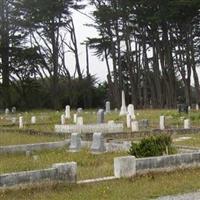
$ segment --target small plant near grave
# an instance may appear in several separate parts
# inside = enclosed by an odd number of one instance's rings
[[[143,138],[140,143],[132,143],[128,153],[138,158],[145,157],[159,156],[173,154],[176,152],[174,147],[172,145],[172,141],[171,136],[162,134],[164,135],[152,136],[148,138]]]

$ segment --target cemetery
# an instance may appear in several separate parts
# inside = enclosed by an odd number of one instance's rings
[[[163,1],[147,0],[122,0],[1,0],[0,5],[0,200],[141,200],[200,200],[200,194],[200,61],[200,0],[167,0]]]
[[[117,184],[117,179],[126,177],[133,178],[136,182],[148,178],[151,173],[160,178],[167,174],[177,176],[187,169],[187,173],[199,173],[200,157],[199,151],[200,147],[200,135],[199,112],[193,109],[187,114],[180,113],[176,110],[135,110],[132,105],[122,107],[121,111],[117,112],[108,108],[108,103],[106,101],[105,110],[71,110],[69,105],[62,111],[55,111],[15,113],[2,112],[0,120],[0,160],[4,160],[0,164],[0,194],[5,195],[11,188],[23,185],[25,194],[32,187],[37,187],[38,184],[47,184],[49,188],[54,187],[65,187],[78,187],[83,184],[93,184],[94,190],[96,185]],[[171,137],[177,152],[173,155],[166,155],[159,157],[137,158],[129,154],[132,141],[136,144],[146,138],[162,134],[167,135]],[[120,182],[128,187],[128,183],[124,180],[118,180]],[[11,191],[11,195],[15,193],[15,191]],[[147,177],[142,176],[147,173]]]

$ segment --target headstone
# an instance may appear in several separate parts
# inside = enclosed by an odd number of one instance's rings
[[[83,125],[84,124],[83,119],[83,117],[77,117],[77,125]]]
[[[82,113],[83,111],[83,109],[82,108],[78,108],[77,111],[78,113]]]
[[[11,110],[13,114],[16,113],[16,107],[12,107],[12,110]]]
[[[114,173],[115,177],[119,178],[132,177],[135,175],[136,175],[136,161],[134,156],[128,156],[126,157],[120,157],[114,158]]]
[[[7,107],[5,110],[5,115],[8,115],[10,111],[9,110]]]
[[[110,102],[108,100],[106,103],[106,113],[110,113],[111,111],[110,106]]]
[[[132,132],[138,132],[139,130],[139,122],[137,121],[133,121],[132,120],[131,125]]]
[[[129,104],[128,107],[128,113],[131,117],[134,121],[135,119],[135,114],[134,105],[133,104]]]
[[[36,124],[36,116],[32,116],[31,119],[31,124]]]
[[[126,102],[125,101],[125,94],[123,90],[122,92],[122,103],[120,112],[120,116],[123,116],[127,114]]]
[[[19,117],[19,127],[20,129],[24,127],[23,121],[23,117],[21,117],[23,116]]]
[[[106,148],[104,142],[104,138],[102,133],[94,133],[93,135],[93,139],[91,149],[92,153],[102,153],[106,151]]]
[[[118,108],[116,108],[114,109],[115,113],[118,113]]]
[[[73,152],[76,152],[80,150],[81,148],[81,134],[79,133],[72,133],[71,136],[71,138],[69,150]]]
[[[186,119],[185,121],[184,119],[184,129],[190,129],[191,128],[191,124],[190,119]]]
[[[105,110],[101,109],[97,112],[97,124],[99,124],[104,123],[104,111]]]
[[[77,121],[77,114],[74,114],[73,117],[73,121],[76,125]]]
[[[13,117],[11,120],[12,124],[16,124],[17,119],[15,118],[17,117]]]
[[[127,116],[126,123],[127,121],[126,125],[127,123],[127,128],[131,128],[131,124],[132,118],[131,120],[131,115],[127,114]]]
[[[142,119],[144,120],[139,121],[139,128],[148,128],[149,124],[149,121],[146,119]]]
[[[199,104],[196,104],[196,111],[199,111]]]
[[[160,130],[164,130],[165,128],[165,116],[160,116]]]
[[[65,114],[61,115],[61,125],[64,125],[65,123],[65,115],[63,115]]]
[[[68,104],[65,109],[65,117],[66,119],[70,119],[71,118],[70,113],[70,106]]]

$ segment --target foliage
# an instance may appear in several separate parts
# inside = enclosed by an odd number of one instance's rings
[[[142,139],[140,143],[132,143],[129,153],[130,154],[137,157],[137,158],[142,157],[160,156],[164,154],[171,154],[174,152],[174,148],[172,146],[172,141],[171,136],[166,135],[162,134],[164,135],[152,136],[151,137]]]
[[[58,91],[57,95],[58,103],[58,110],[64,107],[68,104],[75,108],[79,107],[86,108],[92,108],[96,107],[100,105],[104,105],[104,103],[106,96],[106,88],[100,85],[96,85],[96,78],[94,77],[80,79],[71,79],[69,80],[65,77],[60,77],[58,84]],[[17,107],[20,109],[49,108],[54,108],[54,103],[53,101],[54,97],[51,91],[51,81],[48,79],[38,79],[30,78],[26,77],[25,79],[20,81],[15,81],[17,82],[10,87],[12,92],[11,97],[12,105]]]

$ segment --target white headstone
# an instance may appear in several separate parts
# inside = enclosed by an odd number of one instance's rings
[[[10,112],[8,108],[5,109],[5,114],[8,115],[9,113]]]
[[[70,111],[70,106],[68,104],[65,109],[65,117],[66,119],[70,119],[71,118]]]
[[[106,113],[110,113],[111,112],[110,103],[108,100],[106,103]]]
[[[105,110],[101,109],[97,112],[97,124],[104,123],[104,111]]]
[[[120,116],[123,116],[127,114],[126,102],[125,101],[125,94],[123,90],[122,92],[122,103],[120,112]]]
[[[24,127],[23,121],[23,117],[21,117],[23,116],[19,117],[19,127],[20,129]]]
[[[36,124],[36,116],[32,116],[31,119],[31,124]]]
[[[84,124],[83,119],[83,117],[77,117],[77,125],[83,125]]]
[[[75,152],[79,151],[81,148],[81,134],[79,133],[72,133],[71,135],[70,146],[69,147],[70,151]]]
[[[134,156],[129,156],[125,157],[120,157],[114,158],[114,173],[115,177],[119,178],[130,177],[134,177],[132,176],[136,175],[136,161]]]
[[[16,107],[12,107],[12,113],[16,113]]]
[[[133,121],[132,120],[131,125],[132,132],[138,132],[139,130],[139,122],[137,121]]]
[[[78,108],[77,111],[78,113],[82,113],[83,111],[83,109],[82,108]]]
[[[74,114],[73,117],[73,121],[76,125],[77,121],[77,114]]]
[[[135,119],[135,114],[134,105],[133,104],[129,104],[128,107],[128,113],[131,117],[134,121]]]
[[[65,114],[61,115],[61,125],[64,125],[65,123],[65,115],[63,115]]]
[[[196,111],[199,111],[199,104],[196,104]]]
[[[105,143],[104,142],[104,138],[102,133],[94,133],[93,135],[93,139],[91,149],[92,153],[101,153],[106,151]]]
[[[160,116],[160,129],[163,130],[165,129],[165,116]]]
[[[191,124],[190,119],[186,119],[185,121],[184,119],[184,129],[190,129],[191,128]]]
[[[131,115],[127,114],[126,125],[127,123],[127,128],[131,128],[131,124],[132,118],[131,120]]]

